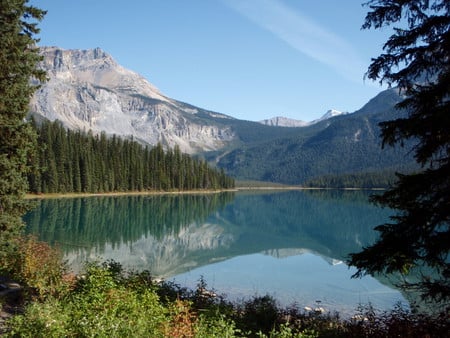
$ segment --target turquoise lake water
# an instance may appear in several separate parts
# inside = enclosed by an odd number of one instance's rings
[[[245,191],[236,193],[177,195],[103,197],[38,200],[35,209],[25,216],[28,232],[36,234],[40,239],[61,247],[69,264],[76,271],[81,270],[85,261],[113,259],[127,268],[150,271],[155,277],[162,277],[188,287],[194,287],[202,276],[210,288],[232,300],[270,294],[283,306],[293,305],[315,307],[320,306],[330,311],[352,312],[359,304],[370,304],[380,309],[389,309],[399,302],[407,303],[404,296],[395,286],[395,277],[351,279],[354,269],[347,267],[345,263],[349,253],[355,252],[375,241],[378,236],[373,227],[386,221],[391,212],[368,203],[369,192],[357,191]]]

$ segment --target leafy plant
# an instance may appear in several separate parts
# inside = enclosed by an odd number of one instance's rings
[[[370,306],[358,308],[358,314],[350,319],[340,319],[338,315],[300,311],[297,307],[282,309],[277,306],[275,300],[269,296],[258,296],[238,304],[232,304],[208,293],[206,282],[201,278],[197,290],[191,291],[170,283],[158,283],[153,280],[148,272],[125,272],[119,263],[109,261],[101,264],[93,263],[87,265],[84,273],[75,280],[75,285],[65,293],[59,293],[31,302],[24,310],[23,314],[15,315],[7,322],[9,331],[5,333],[6,337],[195,337],[203,338],[218,337],[257,337],[261,338],[278,337],[313,338],[318,337],[396,337],[400,336],[417,337],[444,337],[450,328],[450,324],[446,316],[435,318],[430,316],[416,315],[399,306],[390,312],[378,313]],[[197,301],[206,294],[209,301]]]
[[[50,296],[54,296],[66,293],[70,289],[73,282],[71,275],[67,273],[67,266],[62,260],[62,254],[58,248],[52,247],[47,243],[39,241],[33,236],[25,236],[17,239],[17,244],[18,250],[15,256],[10,260],[14,263],[10,270],[12,277],[22,283],[27,291],[33,296],[43,299]]]

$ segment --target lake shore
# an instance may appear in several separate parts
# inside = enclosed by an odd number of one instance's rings
[[[109,196],[113,197],[118,196],[139,196],[170,195],[193,194],[213,194],[225,192],[252,191],[281,191],[304,190],[335,190],[358,191],[362,190],[379,191],[386,190],[383,188],[326,188],[294,186],[240,186],[233,189],[204,190],[166,191],[122,191],[110,192],[88,193],[83,192],[77,193],[73,192],[69,193],[46,193],[36,194],[28,193],[25,195],[25,199],[42,199],[65,198],[94,197]]]
[[[143,196],[150,195],[148,196],[159,195],[170,195],[193,194],[212,194],[226,192],[235,192],[239,189],[220,189],[218,190],[202,190],[170,191],[128,191],[120,192],[122,191],[112,192],[86,193],[83,192],[79,193],[49,193],[35,194],[29,193],[25,195],[25,199],[41,199],[64,198],[91,197],[112,196]]]

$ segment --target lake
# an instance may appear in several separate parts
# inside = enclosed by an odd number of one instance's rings
[[[293,305],[314,307],[319,305],[330,311],[338,310],[343,313],[351,313],[360,304],[370,303],[378,309],[389,309],[399,302],[407,303],[404,295],[395,288],[396,279],[386,277],[350,279],[355,270],[345,265],[349,253],[355,252],[375,241],[378,236],[373,227],[386,221],[392,212],[374,206],[367,201],[370,193],[361,191],[316,190],[296,191],[246,191],[215,194],[197,194],[46,199],[38,201],[36,207],[24,217],[29,233],[36,234],[40,239],[60,247],[73,270],[78,272],[87,260],[101,260],[112,259],[131,269],[148,270],[156,277],[162,277],[188,287],[195,287],[200,278],[204,278],[210,288],[232,300],[267,294],[273,295],[282,306]]]

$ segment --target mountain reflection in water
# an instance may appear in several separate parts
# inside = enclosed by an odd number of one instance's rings
[[[65,199],[51,199],[38,201],[35,209],[25,216],[28,232],[38,235],[40,239],[61,247],[70,265],[77,272],[86,260],[99,260],[114,259],[127,268],[150,271],[154,276],[169,278],[179,274],[176,280],[192,285],[203,273],[208,283],[207,273],[215,280],[213,287],[222,287],[229,293],[241,296],[251,296],[262,291],[282,295],[285,291],[278,288],[293,289],[285,300],[304,299],[287,280],[304,280],[321,266],[317,259],[334,268],[325,274],[321,273],[317,278],[328,280],[327,293],[341,295],[329,304],[339,302],[354,290],[357,280],[350,280],[351,273],[344,264],[336,268],[332,265],[345,261],[349,253],[357,251],[376,240],[378,234],[372,230],[374,226],[386,221],[390,214],[390,210],[380,209],[368,203],[369,193],[361,191],[251,191],[247,192],[210,194],[105,197],[96,197]],[[231,265],[244,267],[248,264],[247,273],[259,263],[266,275],[245,276],[243,269],[226,270]],[[363,302],[369,300],[361,292],[371,292],[376,288],[365,280],[361,285],[362,290],[352,292]],[[391,305],[402,298],[398,292],[385,287],[381,293],[387,292]],[[289,265],[281,270],[276,268],[288,262],[308,260],[308,265]],[[237,286],[222,286],[218,279],[234,280]],[[261,279],[271,280],[267,290],[257,285]],[[316,298],[320,299],[325,291],[316,286]],[[244,286],[245,281],[253,281],[253,287]],[[345,292],[337,292],[338,284],[345,288]],[[342,286],[341,278],[348,281],[346,285]],[[233,276],[224,274],[224,270],[232,272]]]

